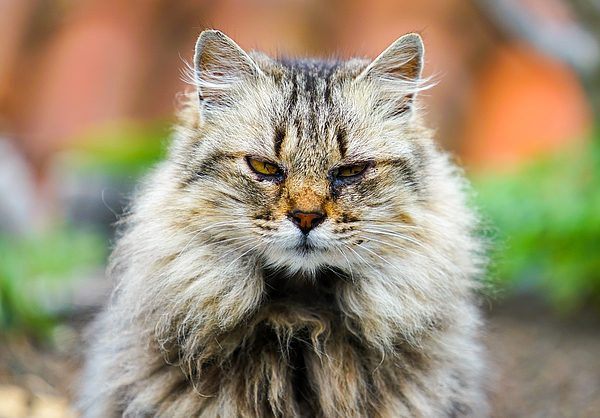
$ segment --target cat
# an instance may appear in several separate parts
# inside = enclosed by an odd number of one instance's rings
[[[116,284],[110,302],[93,325],[81,385],[80,407],[83,418],[138,417],[485,417],[489,415],[479,301],[485,257],[483,241],[475,233],[479,218],[466,206],[466,184],[460,172],[432,140],[432,132],[424,127],[418,93],[430,84],[422,76],[424,46],[418,34],[405,34],[374,60],[333,61],[274,59],[260,53],[247,53],[220,31],[206,30],[197,41],[191,76],[195,89],[183,104],[168,156],[147,178],[122,221],[123,227],[110,260],[109,274]]]

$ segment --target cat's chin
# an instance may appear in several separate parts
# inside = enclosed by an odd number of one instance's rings
[[[273,248],[265,253],[265,264],[273,268],[287,271],[290,274],[302,274],[313,278],[320,270],[332,264],[332,253],[327,250],[304,244],[289,248]]]

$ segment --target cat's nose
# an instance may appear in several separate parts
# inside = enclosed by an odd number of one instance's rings
[[[318,212],[306,213],[296,210],[289,213],[291,219],[300,229],[304,234],[308,234],[311,229],[315,227],[322,222],[326,215],[322,212]]]

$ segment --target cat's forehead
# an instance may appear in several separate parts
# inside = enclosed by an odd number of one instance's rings
[[[344,75],[343,71],[343,63],[338,61],[300,60],[295,61],[287,60],[278,61],[282,68],[281,77],[281,81],[283,86],[287,87],[291,100],[296,100],[299,98],[304,98],[313,101],[317,101],[327,102],[331,100],[331,93],[335,83]]]
[[[323,106],[327,107],[339,103],[335,103],[336,94],[341,88],[343,84],[355,78],[368,63],[368,61],[360,60],[347,61],[331,60],[303,59],[297,60],[279,59],[268,69],[275,81],[277,86],[282,89],[288,100],[288,104],[292,109],[302,104],[316,106]]]
[[[345,104],[340,94],[342,84],[354,78],[362,65],[350,65],[346,62],[333,60],[328,61],[314,60],[292,60],[280,59],[266,69],[274,81],[276,93],[279,97],[274,119],[276,153],[278,157],[293,160],[312,168],[319,169],[331,164],[332,159],[345,159],[347,151],[346,134],[348,132]]]

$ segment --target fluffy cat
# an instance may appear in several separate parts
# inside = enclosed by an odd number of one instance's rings
[[[331,61],[273,59],[259,53],[247,54],[221,32],[203,31],[196,45],[192,78],[197,89],[184,104],[168,157],[147,179],[123,220],[124,228],[111,258],[109,272],[116,284],[110,303],[92,327],[79,404],[84,418],[133,417],[484,417],[488,415],[477,296],[482,269],[482,244],[473,231],[478,219],[465,205],[464,180],[423,126],[416,96],[426,86],[422,80],[423,44],[418,34],[404,35],[372,62],[367,60]]]

